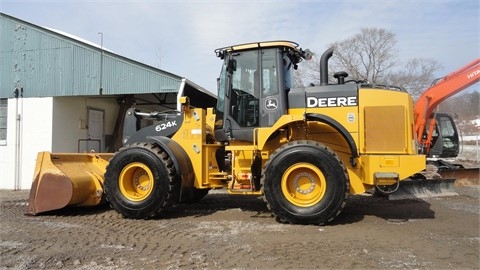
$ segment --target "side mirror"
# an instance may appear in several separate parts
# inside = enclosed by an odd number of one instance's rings
[[[236,71],[236,63],[237,63],[235,59],[229,59],[227,65],[227,70],[230,74],[231,73],[234,71]]]

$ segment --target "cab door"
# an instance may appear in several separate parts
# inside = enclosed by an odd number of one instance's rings
[[[259,64],[259,51],[255,50],[235,53],[225,60],[219,82],[219,95],[217,103],[217,119],[215,129],[216,139],[222,141],[230,140],[253,141],[253,129],[259,126],[259,87],[260,83]]]
[[[228,140],[253,141],[253,132],[254,128],[272,126],[284,112],[286,107],[286,101],[285,92],[280,90],[282,84],[281,75],[283,71],[278,69],[282,53],[278,48],[269,48],[269,49],[245,51],[232,53],[230,58],[225,61],[219,81],[219,94],[217,106],[217,123],[215,132],[217,140]]]

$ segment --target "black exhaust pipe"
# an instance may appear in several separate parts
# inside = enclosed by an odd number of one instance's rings
[[[320,84],[321,86],[328,85],[328,62],[329,58],[333,55],[334,48],[332,47],[331,47],[322,54],[320,61]]]

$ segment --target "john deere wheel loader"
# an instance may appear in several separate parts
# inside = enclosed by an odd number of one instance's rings
[[[179,98],[183,110],[170,114],[142,113],[132,109],[126,113],[126,126],[145,114],[157,119],[156,124],[137,130],[127,130],[124,134],[124,147],[114,154],[69,154],[39,153],[29,203],[28,213],[33,215],[71,205],[97,205],[104,199],[117,211],[127,218],[144,219],[160,215],[175,204],[198,201],[212,189],[225,188],[232,196],[239,194],[262,195],[264,200],[279,222],[302,224],[323,224],[331,221],[343,210],[348,194],[360,194],[373,187],[398,186],[400,181],[424,169],[426,156],[417,154],[416,140],[414,136],[413,103],[411,96],[404,91],[344,80],[349,75],[342,71],[335,74],[336,83],[330,84],[328,78],[328,59],[333,55],[333,49],[328,50],[321,56],[321,85],[308,87],[294,88],[292,74],[301,60],[311,58],[310,50],[301,50],[298,44],[288,41],[270,41],[224,47],[214,51],[223,62],[218,84],[218,100],[216,108],[192,108],[187,97]]]

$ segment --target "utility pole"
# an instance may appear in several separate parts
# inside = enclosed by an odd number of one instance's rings
[[[101,37],[101,45],[100,50],[101,48],[100,68],[100,81],[99,94],[102,95],[103,93],[103,84],[102,86],[103,80],[103,58],[104,54],[103,45],[103,32],[98,32],[98,33]]]

